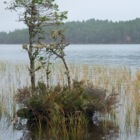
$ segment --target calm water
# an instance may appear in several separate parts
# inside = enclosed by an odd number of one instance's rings
[[[75,63],[97,64],[106,65],[110,65],[125,66],[131,68],[136,69],[140,68],[140,45],[69,45],[65,50],[67,61]],[[0,45],[0,59],[3,60],[7,60],[17,62],[23,62],[28,61],[27,52],[22,49],[22,45]]]

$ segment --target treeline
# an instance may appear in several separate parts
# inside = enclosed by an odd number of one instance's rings
[[[67,22],[64,24],[62,28],[65,28],[66,30],[65,34],[67,39],[70,44],[115,44],[123,44],[127,43],[132,44],[139,44],[140,42],[140,20],[138,17],[137,19],[128,21],[124,21],[114,22],[106,20],[99,20],[91,19],[86,21],[78,22],[80,21]],[[26,29],[21,29],[23,30],[16,30],[12,32],[7,33],[5,32],[0,32],[0,44],[13,44],[28,43],[28,33]],[[47,29],[50,30],[50,29],[51,28]]]

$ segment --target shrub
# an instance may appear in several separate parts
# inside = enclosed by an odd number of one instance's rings
[[[62,112],[67,116],[71,114],[75,114],[75,112],[82,112],[88,116],[92,116],[92,114],[96,111],[101,112],[108,113],[113,109],[114,105],[118,102],[117,98],[118,94],[114,91],[110,94],[107,97],[107,90],[103,89],[96,88],[91,85],[87,85],[82,82],[73,81],[73,85],[71,91],[67,86],[63,87],[60,87],[60,85],[54,86],[56,87],[47,88],[45,84],[40,82],[39,82],[37,87],[36,88],[35,94],[31,94],[34,96],[30,96],[31,88],[29,87],[25,87],[22,89],[18,89],[18,94],[17,92],[16,98],[18,102],[23,104],[28,110],[32,110],[32,114],[33,113],[38,117],[44,119],[47,117],[47,120],[51,118],[51,116],[57,112]]]
[[[61,87],[59,84],[56,86],[49,88],[43,83],[39,82],[36,88],[35,93],[30,94],[32,93],[31,87],[26,87],[19,89],[18,90],[16,97],[17,101],[25,106],[25,108],[19,109],[17,112],[18,117],[27,118],[28,120],[35,121],[38,128],[39,136],[42,132],[42,126],[41,122],[45,123],[46,124],[49,135],[54,137],[54,139],[58,139],[58,137],[60,137],[67,140],[74,139],[80,140],[85,139],[87,133],[88,127],[89,122],[92,122],[92,117],[93,115],[96,111],[106,113],[110,113],[110,111],[115,107],[113,106],[117,103],[117,99],[118,93],[117,95],[114,91],[109,95],[107,97],[107,91],[104,89],[97,88],[91,85],[86,85],[83,81],[77,82],[79,81],[73,81],[73,84],[71,90],[70,90],[68,86]]]

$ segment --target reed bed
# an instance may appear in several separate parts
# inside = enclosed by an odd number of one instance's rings
[[[93,65],[94,66],[83,64],[84,65],[69,64],[71,79],[80,81],[82,80],[86,82],[86,84],[91,84],[96,87],[103,88],[107,90],[108,94],[114,90],[119,94],[119,104],[116,109],[112,111],[112,116],[106,116],[107,120],[112,117],[117,125],[118,124],[122,133],[126,132],[130,133],[139,132],[140,124],[139,114],[140,110],[140,72],[138,71],[135,73],[131,73],[130,69],[124,67],[120,67]],[[14,115],[17,110],[18,110],[19,106],[15,103],[14,98],[15,94],[17,93],[17,89],[25,86],[30,84],[30,79],[28,71],[28,64],[20,64],[12,63],[5,61],[0,61],[0,109],[1,119],[0,123],[4,122],[3,117],[4,119],[7,115],[9,119],[6,120],[7,124],[5,127],[8,126],[6,133],[8,133],[7,130],[11,131],[11,122]],[[49,85],[56,85],[59,83],[63,87],[67,82],[66,76],[64,75],[65,69],[61,63],[57,63],[52,65],[51,66],[51,71],[49,81]],[[38,80],[46,82],[45,72],[44,70],[40,70],[36,72],[36,76]],[[0,126],[0,133],[1,137],[4,133],[1,130],[1,124]],[[56,132],[56,126],[52,131]],[[65,127],[62,128],[62,130],[65,131]],[[82,123],[81,121],[77,123]],[[65,137],[67,137],[67,133],[66,135]],[[61,123],[63,122],[58,122]],[[81,132],[76,132],[79,133]]]

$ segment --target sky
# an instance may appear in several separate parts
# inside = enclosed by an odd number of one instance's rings
[[[87,20],[93,18],[95,19],[106,20],[106,19],[114,21],[122,21],[131,20],[136,18],[140,18],[140,0],[56,0],[57,4],[59,5],[59,9],[62,11],[68,11],[68,20],[66,21],[78,21]],[[6,5],[2,2],[5,1],[11,1],[9,0],[0,0],[0,33],[1,31],[5,31],[7,32],[12,31],[16,29],[20,29],[25,28],[27,27],[21,22],[18,22],[18,15],[17,13],[6,10],[5,11]]]

